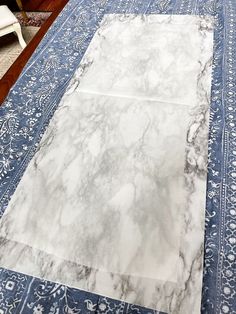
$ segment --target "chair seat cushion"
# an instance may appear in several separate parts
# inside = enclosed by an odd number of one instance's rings
[[[18,22],[17,18],[14,15],[9,9],[6,5],[1,5],[0,8],[0,29],[11,25]]]

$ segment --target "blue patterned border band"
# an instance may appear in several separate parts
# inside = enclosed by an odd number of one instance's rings
[[[4,104],[0,109],[0,218],[6,207],[30,160],[37,149],[38,144],[65,90],[92,38],[104,13],[189,14],[213,15],[215,19],[214,54],[212,91],[210,121],[209,156],[206,220],[204,278],[202,304],[202,313],[227,313],[232,314],[236,313],[236,283],[235,279],[236,265],[236,106],[236,4],[235,0],[106,0],[70,0],[30,59],[21,76],[11,90]],[[63,286],[9,271],[0,268],[0,314],[17,313],[25,314],[62,313],[72,314],[83,313],[156,313],[142,308]]]

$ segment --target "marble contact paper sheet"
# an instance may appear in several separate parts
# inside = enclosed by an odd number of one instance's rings
[[[195,16],[127,15],[112,14],[105,15],[52,119],[1,220],[0,231],[0,266],[38,277],[58,282],[88,291],[169,313],[199,313],[201,301],[207,157],[208,125],[213,47],[213,22],[211,18]]]
[[[184,214],[186,194],[183,175],[185,152],[185,139],[187,126],[189,121],[186,108],[177,105],[115,97],[78,93],[74,92],[68,107],[62,107],[56,112],[46,136],[41,143],[40,155],[36,154],[33,167],[29,169],[25,182],[24,177],[14,202],[15,209],[21,203],[23,224],[16,220],[9,219],[3,227],[8,237],[15,241],[29,244],[33,247],[77,263],[106,271],[167,281],[176,281],[176,267],[179,251],[181,228],[181,218]],[[32,193],[25,192],[33,185]],[[55,163],[57,152],[60,157]],[[155,245],[158,238],[159,245]]]

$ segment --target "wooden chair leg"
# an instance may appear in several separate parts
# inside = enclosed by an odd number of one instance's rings
[[[28,21],[29,19],[26,13],[23,8],[22,1],[20,0],[16,0],[18,6],[20,10],[24,20]]]

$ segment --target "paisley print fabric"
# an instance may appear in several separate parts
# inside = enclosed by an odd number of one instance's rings
[[[101,20],[105,13],[170,14],[189,14],[212,15],[215,19],[213,77],[211,102],[208,175],[206,217],[204,275],[202,298],[202,313],[216,314],[221,313],[236,314],[236,283],[235,279],[236,265],[236,106],[236,4],[235,0],[70,0],[48,32],[24,69],[21,76],[11,90],[4,104],[0,109],[0,216],[2,216],[6,207],[30,160],[36,151],[39,142],[62,96]],[[109,313],[157,313],[157,312],[74,289],[0,268],[0,314],[46,314]]]

